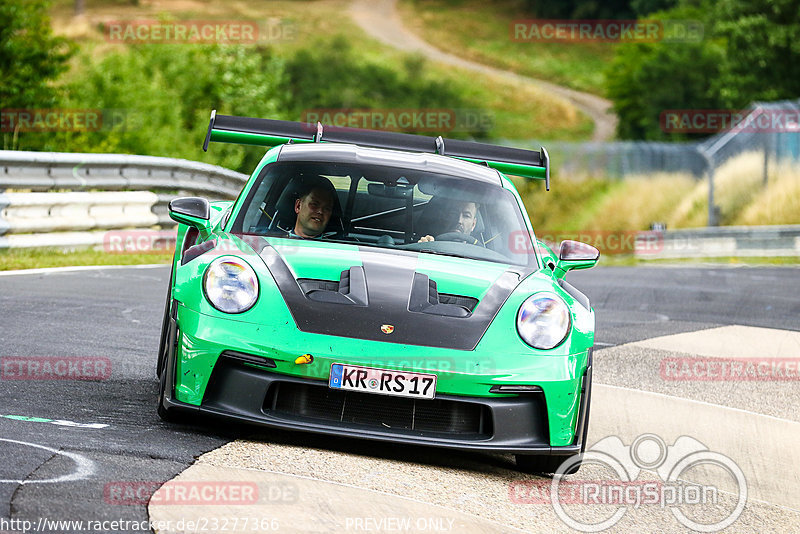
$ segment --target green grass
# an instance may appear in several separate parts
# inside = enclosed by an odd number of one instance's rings
[[[56,249],[8,249],[0,251],[0,271],[41,268],[75,266],[108,265],[120,265],[167,264],[172,260],[173,252],[125,254],[114,254],[92,249],[64,250]]]
[[[450,53],[475,61],[536,78],[549,81],[579,90],[602,95],[604,82],[602,72],[613,54],[613,45],[609,43],[593,42],[551,43],[546,42],[516,41],[512,39],[511,26],[513,21],[535,18],[529,13],[525,13],[521,0],[501,0],[490,2],[475,0],[401,0],[399,10],[405,24],[428,42]]]
[[[620,261],[622,265],[627,261],[633,260],[632,265],[655,265],[659,266],[674,265],[693,265],[702,264],[717,265],[740,266],[796,266],[800,265],[800,257],[794,256],[781,256],[779,257],[715,257],[693,258],[659,259],[648,260],[629,257],[620,257],[609,261],[608,265],[613,265],[615,261]]]
[[[0,271],[76,266],[129,265],[160,264],[169,264],[172,259],[172,252],[148,254],[111,254],[101,251],[88,249],[76,250],[41,249],[0,250]],[[669,259],[644,259],[628,254],[601,255],[598,266],[660,266],[677,265],[690,266],[699,264],[741,266],[800,266],[800,257],[732,257]]]
[[[243,20],[256,21],[279,20],[292,28],[292,38],[265,42],[281,57],[289,57],[300,49],[319,46],[327,39],[337,35],[345,36],[362,59],[400,70],[413,56],[386,46],[367,36],[348,16],[349,1],[343,0],[318,0],[274,1],[260,0],[219,3],[196,1],[138,5],[120,0],[99,0],[86,3],[85,15],[78,20],[73,17],[73,1],[57,0],[51,11],[56,32],[76,40],[87,55],[95,61],[113,51],[126,51],[126,44],[108,42],[99,28],[102,21],[119,20]],[[477,107],[489,112],[494,125],[488,133],[491,138],[519,139],[588,140],[593,130],[593,121],[570,103],[536,88],[502,80],[476,76],[473,72],[427,62],[425,68],[430,74],[458,88]],[[72,62],[73,70],[64,79],[80,79],[80,63],[77,58]]]
[[[551,181],[551,191],[546,191],[543,183],[530,181],[526,185],[517,181],[517,186],[521,187],[520,194],[535,230],[539,233],[551,233],[575,231],[596,228],[595,221],[603,218],[599,211],[603,202],[615,191],[621,189],[621,183],[605,179],[593,178],[578,180],[559,179],[556,175]]]

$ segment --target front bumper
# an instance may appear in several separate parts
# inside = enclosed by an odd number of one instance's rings
[[[237,337],[219,331],[220,319],[207,317],[179,305],[177,321],[171,318],[170,328],[178,329],[177,342],[167,353],[167,389],[162,402],[166,409],[222,417],[261,426],[375,440],[459,449],[524,454],[571,455],[581,451],[588,417],[589,385],[591,378],[591,358],[587,355],[586,373],[576,379],[540,382],[543,391],[513,395],[489,394],[492,385],[507,384],[510,373],[490,370],[484,373],[440,372],[436,400],[414,400],[379,395],[330,390],[327,385],[329,363],[343,359],[335,354],[315,358],[315,365],[295,365],[292,358],[280,359],[281,350],[258,350],[250,343],[237,342]],[[211,341],[207,322],[213,319],[216,328],[213,339],[225,339],[225,346]],[[554,428],[563,436],[568,425],[569,436],[566,443],[554,443]],[[537,383],[512,373],[521,383]],[[252,364],[263,359],[262,365]],[[469,394],[480,390],[481,395]]]

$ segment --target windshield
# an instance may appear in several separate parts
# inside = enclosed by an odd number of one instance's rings
[[[389,166],[359,165],[324,162],[278,162],[266,166],[250,191],[233,224],[232,233],[314,239],[453,256],[520,265],[536,264],[529,247],[518,245],[531,242],[515,196],[498,185],[483,183],[478,180]]]

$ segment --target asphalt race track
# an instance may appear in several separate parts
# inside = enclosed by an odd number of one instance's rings
[[[210,421],[181,426],[161,422],[156,413],[155,357],[168,273],[167,266],[113,268],[84,268],[0,275],[0,340],[3,374],[0,383],[0,532],[87,532],[87,528],[74,528],[42,521],[148,521],[148,495],[210,451],[193,469],[204,468],[204,478],[227,466],[268,471],[275,484],[293,480],[293,488],[320,501],[333,494],[357,500],[397,495],[415,497],[408,513],[421,513],[414,506],[436,506],[454,513],[468,509],[471,516],[463,531],[571,530],[553,515],[535,514],[513,498],[514,481],[536,479],[513,473],[509,457],[444,452],[422,448],[374,446],[367,443],[237,427]],[[588,295],[597,313],[595,384],[590,443],[610,435],[624,436],[633,412],[646,406],[654,417],[668,400],[667,411],[652,422],[671,445],[672,430],[704,442],[727,439],[722,431],[709,432],[705,419],[730,421],[730,450],[725,450],[746,472],[751,490],[747,511],[727,531],[733,532],[798,531],[798,487],[793,474],[799,464],[775,451],[776,457],[743,458],[757,449],[742,434],[776,432],[777,444],[785,436],[788,447],[795,450],[798,422],[796,381],[726,384],[702,382],[673,384],[653,377],[664,358],[682,353],[681,343],[697,344],[707,332],[711,350],[730,339],[743,348],[751,341],[736,341],[739,332],[749,340],[775,338],[775,331],[791,331],[777,349],[798,361],[795,332],[800,332],[800,269],[791,267],[705,267],[601,267],[568,275],[570,282]],[[36,380],[19,375],[20,364],[66,362],[73,358],[90,358],[94,366],[80,371],[86,379]],[[619,524],[624,529],[685,531],[673,517],[652,512]],[[303,495],[282,507],[284,514],[313,516],[316,510]],[[120,488],[150,487],[150,493],[120,498]],[[345,510],[333,507],[325,512],[335,519],[314,526],[321,533]],[[368,523],[347,520],[351,531],[374,531]],[[512,512],[494,517],[493,510],[513,507]],[[775,478],[757,475],[777,466]],[[109,531],[142,532],[130,527]],[[269,526],[261,530],[293,531]],[[604,412],[604,403],[617,409]]]

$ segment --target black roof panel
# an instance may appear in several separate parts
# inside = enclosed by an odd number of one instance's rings
[[[362,147],[354,145],[321,142],[323,143],[303,143],[283,145],[277,161],[312,161],[370,165],[381,165],[419,171],[450,175],[501,186],[499,174],[496,170],[456,158],[427,153],[419,153]]]

